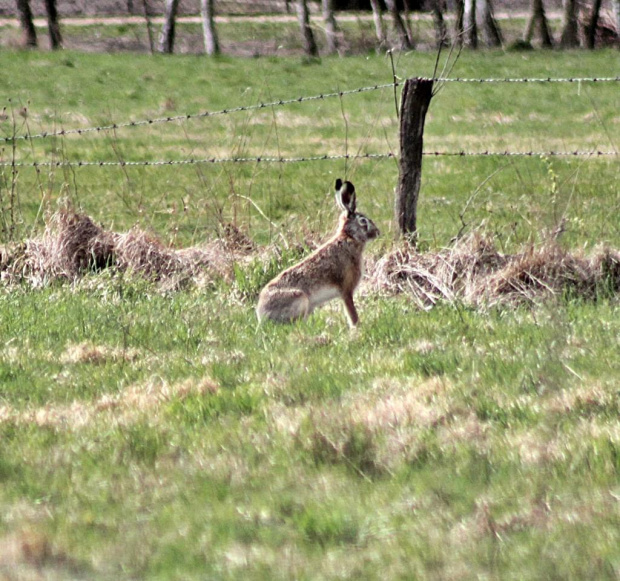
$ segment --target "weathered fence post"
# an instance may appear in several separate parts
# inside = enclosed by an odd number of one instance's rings
[[[415,236],[416,230],[417,203],[421,182],[423,146],[423,136],[425,119],[432,96],[433,80],[419,79],[407,79],[404,85],[401,98],[400,119],[400,149],[399,178],[395,204],[395,218],[399,231],[402,235]]]

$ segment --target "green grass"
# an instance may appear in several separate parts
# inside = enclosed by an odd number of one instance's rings
[[[42,289],[0,286],[0,574],[10,579],[41,573],[52,579],[334,579],[487,578],[516,579],[615,579],[620,571],[619,311],[617,298],[601,296],[595,303],[568,296],[534,306],[476,310],[454,303],[421,312],[408,297],[359,296],[360,329],[349,332],[340,306],[328,307],[297,326],[255,325],[255,296],[266,279],[298,256],[297,243],[332,230],[335,218],[330,185],[346,172],[358,187],[359,204],[387,234],[368,249],[378,257],[390,247],[390,223],[397,170],[394,162],[337,162],[285,165],[238,165],[129,169],[20,170],[16,180],[18,240],[42,229],[42,216],[65,197],[109,228],[123,230],[135,223],[180,246],[213,238],[222,222],[233,221],[260,243],[274,239],[289,250],[265,264],[257,258],[238,264],[232,280],[167,294],[147,282],[105,273],[88,275],[75,284],[54,284]],[[30,132],[224,108],[391,81],[391,67],[383,56],[354,57],[307,64],[297,59],[211,60],[193,56],[163,57],[5,52],[0,53],[0,82],[15,111],[28,103]],[[569,247],[620,246],[617,160],[427,159],[418,214],[422,248],[438,249],[464,225],[493,233],[507,253],[542,240],[565,216],[568,228],[561,242]],[[71,159],[157,159],[206,154],[293,155],[396,148],[398,127],[391,90],[262,111],[95,135],[18,144],[17,158],[42,160],[52,153]],[[612,148],[620,103],[616,85],[449,85],[432,102],[426,142],[430,149]],[[462,55],[455,76],[616,76],[612,52],[590,53]],[[432,73],[433,57],[417,53],[396,59],[399,77]],[[4,211],[10,199],[11,170],[5,168],[0,184]],[[11,117],[0,125],[5,136],[12,131]],[[16,116],[19,132],[26,130],[24,118]]]
[[[535,579],[555,571],[559,578],[612,577],[618,566],[617,507],[619,457],[617,430],[619,364],[616,356],[620,322],[616,305],[605,303],[483,313],[440,307],[428,313],[415,312],[405,300],[368,298],[362,302],[364,325],[354,337],[344,328],[341,312],[326,310],[301,326],[255,328],[251,303],[233,307],[225,297],[186,292],[166,297],[145,289],[120,305],[117,296],[53,290],[2,295],[2,401],[8,416],[2,423],[1,494],[4,518],[0,526],[6,532],[36,529],[49,538],[56,552],[71,556],[88,575],[121,574],[141,578],[199,578],[205,574],[227,578],[315,578],[321,576],[407,577],[414,570],[420,577],[451,577],[461,571]],[[131,358],[103,356],[95,361],[65,356],[81,343],[139,354]],[[137,389],[152,394],[134,405],[126,398]],[[106,396],[121,402],[110,410],[101,404]],[[198,383],[207,379],[212,387],[199,392]]]
[[[300,225],[324,233],[334,223],[330,189],[334,178],[346,174],[359,186],[361,207],[389,232],[397,170],[394,160],[348,161],[341,160],[295,164],[226,164],[148,168],[82,168],[35,172],[34,168],[21,168],[17,186],[24,232],[31,227],[43,201],[52,210],[60,197],[67,197],[105,225],[122,230],[139,221],[169,241],[184,245],[214,236],[222,222],[234,221],[262,243],[280,233],[258,213],[252,201],[285,232],[299,231]],[[55,54],[6,52],[0,75],[19,134],[92,126],[209,111],[356,88],[393,80],[387,58],[378,56],[325,59],[320,63],[304,64],[298,59],[209,59],[198,56],[95,55],[66,52]],[[178,160],[207,157],[301,156],[398,151],[398,127],[391,88],[348,96],[180,122],[137,127],[18,144],[17,159],[27,162],[59,159],[97,161]],[[567,238],[574,247],[598,241],[619,245],[616,159],[443,158],[426,160],[420,211],[420,237],[433,246],[445,245],[461,227],[461,216],[472,227],[483,223],[517,245],[555,227],[563,215],[569,220]],[[613,150],[619,104],[616,84],[490,85],[447,84],[432,103],[425,135],[427,150]],[[616,76],[615,52],[558,54],[463,54],[452,74],[464,77]],[[434,56],[414,53],[396,58],[396,71],[400,78],[433,73]],[[0,191],[5,201],[13,175],[5,167]],[[11,110],[0,128],[5,136],[13,133]],[[13,153],[5,146],[2,159],[9,161]],[[28,117],[25,121],[17,112],[27,105]]]

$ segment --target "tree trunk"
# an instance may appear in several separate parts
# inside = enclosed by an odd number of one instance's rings
[[[30,7],[29,0],[16,0],[16,3],[23,36],[23,45],[29,47],[37,47],[37,39],[36,30],[34,26],[32,13]]]
[[[476,16],[476,0],[464,0],[464,20],[465,42],[465,46],[474,49],[478,49],[478,40]]]
[[[148,4],[148,0],[142,0],[143,12],[146,24],[149,43],[149,48],[151,56],[154,52],[154,40],[150,12]]]
[[[396,0],[385,0],[385,3],[393,19],[393,24],[398,36],[401,50],[410,50],[414,48],[412,41],[409,37],[406,27],[400,14]]]
[[[164,23],[161,32],[159,44],[159,52],[167,54],[173,53],[175,37],[175,23],[179,0],[165,0],[165,8]]]
[[[588,25],[586,28],[586,44],[587,48],[591,50],[595,48],[596,38],[596,33],[599,19],[602,0],[594,0],[592,11]]]
[[[310,23],[309,12],[307,4],[307,0],[297,0],[297,8],[298,18],[303,40],[305,54],[311,57],[315,57],[318,56],[318,50]]]
[[[575,48],[579,46],[578,22],[577,13],[577,0],[563,0],[563,25],[560,44],[562,48]]]
[[[540,33],[542,48],[551,48],[553,45],[553,39],[551,34],[546,16],[543,0],[531,0],[531,13],[524,34],[523,40],[527,43],[531,43],[533,37],[535,25],[538,25]]]
[[[409,5],[409,0],[402,0],[403,4],[403,16],[404,16],[403,20],[407,34],[408,38],[412,48],[415,48],[415,43],[413,30],[411,24]]]
[[[214,0],[201,0],[201,12],[205,49],[207,55],[216,55],[220,53],[220,49],[214,18]]]
[[[395,219],[401,234],[415,236],[417,229],[417,204],[421,183],[424,123],[432,96],[433,80],[408,79],[403,88],[401,99],[400,122],[400,145],[399,178],[395,204]]]
[[[448,35],[445,21],[443,13],[444,9],[444,5],[442,0],[433,0],[432,5],[432,9],[435,37],[436,47],[440,48],[448,45]]]
[[[47,16],[48,27],[50,40],[50,47],[54,50],[62,48],[62,39],[58,17],[58,14],[56,6],[56,0],[45,0],[45,5]]]
[[[454,37],[454,45],[461,46],[464,42],[464,0],[455,0],[455,14]]]
[[[339,47],[338,36],[338,27],[334,13],[334,0],[322,0],[322,8],[325,25],[328,54],[332,54],[337,52]]]
[[[379,42],[379,49],[383,49],[387,44],[387,37],[385,28],[380,7],[379,0],[370,0],[372,10],[376,33],[377,38]]]
[[[620,47],[620,0],[613,0],[613,14],[616,32],[616,40],[619,49]]]
[[[482,25],[483,37],[486,45],[490,47],[499,47],[503,45],[503,40],[499,25],[494,16],[494,11],[492,3],[492,0],[480,0],[479,8],[480,14],[480,21]]]

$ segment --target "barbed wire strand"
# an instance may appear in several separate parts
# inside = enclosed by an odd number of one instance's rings
[[[388,153],[348,154],[329,154],[313,156],[284,157],[268,156],[244,157],[217,157],[180,160],[164,160],[150,161],[146,160],[132,161],[117,160],[113,161],[78,161],[64,160],[35,162],[1,161],[0,167],[23,167],[41,168],[48,167],[52,168],[63,167],[150,167],[207,164],[232,163],[298,163],[333,160],[384,159],[396,158],[397,154]],[[499,151],[470,152],[466,151],[430,151],[422,154],[431,157],[593,157],[618,156],[618,152],[610,151],[525,151],[521,152]]]
[[[21,140],[29,140],[53,137],[59,137],[76,134],[80,135],[95,132],[101,132],[126,128],[188,120],[218,116],[247,111],[256,110],[326,99],[367,92],[393,87],[394,83],[362,87],[355,89],[309,96],[303,96],[285,100],[281,99],[270,102],[262,102],[252,105],[240,106],[213,111],[208,111],[134,121],[115,123],[109,125],[70,129],[65,129],[56,131],[5,137],[0,138],[0,142],[9,142]]]
[[[240,106],[213,111],[208,111],[134,121],[123,122],[106,125],[46,132],[0,137],[0,143],[9,143],[18,141],[77,135],[151,125],[225,115],[234,113],[288,105],[345,96],[400,86],[402,82],[379,84],[354,89],[288,99],[282,99],[269,102],[262,102],[252,105]],[[462,78],[458,77],[450,78],[427,78],[423,77],[420,79],[440,83],[473,83],[477,84],[492,83],[589,83],[620,82],[620,77],[601,77],[537,78]]]
[[[620,76],[616,77],[579,77],[557,78],[550,77],[528,78],[463,78],[459,77],[427,79],[436,82],[476,83],[480,84],[483,83],[590,83],[613,82],[620,82]]]

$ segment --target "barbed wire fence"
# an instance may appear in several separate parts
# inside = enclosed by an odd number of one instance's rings
[[[381,152],[335,153],[288,155],[233,155],[193,156],[182,159],[162,159],[156,160],[134,159],[118,159],[82,160],[71,159],[66,154],[60,159],[24,160],[20,152],[19,143],[31,143],[39,140],[77,138],[87,135],[105,135],[114,134],[118,131],[171,123],[176,123],[246,112],[272,109],[297,104],[347,97],[380,90],[404,87],[408,81],[371,85],[352,89],[308,95],[232,107],[217,110],[118,122],[104,125],[73,128],[18,134],[14,127],[11,134],[0,136],[0,168],[10,168],[13,173],[11,181],[12,195],[15,196],[16,181],[15,174],[19,168],[51,168],[92,168],[131,167],[154,168],[168,166],[179,166],[227,164],[296,164],[337,160],[368,160],[401,159],[404,147],[402,139],[400,155],[393,151]],[[427,157],[460,157],[464,158],[481,157],[526,157],[607,158],[619,155],[617,150],[611,150],[580,148],[563,151],[555,149],[545,150],[541,148],[527,151],[497,150],[470,151],[464,149],[443,151],[435,150],[423,150],[421,155]],[[414,80],[431,86],[452,83],[460,83],[477,85],[490,84],[614,84],[620,82],[620,77],[548,77],[500,78],[422,77]],[[412,170],[421,174],[421,164]],[[31,156],[34,150],[28,149],[26,155]],[[404,191],[399,195],[411,195],[411,192]],[[419,134],[423,134],[424,119]],[[407,171],[400,167],[400,173]],[[7,152],[10,159],[4,158]]]

